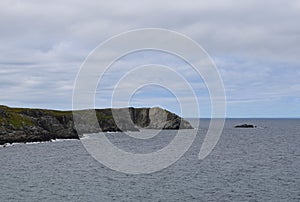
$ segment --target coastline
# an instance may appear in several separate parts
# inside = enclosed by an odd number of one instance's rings
[[[77,111],[74,113],[71,111],[63,111],[44,109],[12,108],[0,105],[0,145],[4,145],[6,143],[17,143],[50,141],[53,139],[78,139],[85,133],[113,132],[124,131],[139,131],[139,128],[158,129],[166,130],[193,129],[193,128],[189,122],[177,115],[169,111],[157,107],[151,108],[135,108],[105,109],[83,110]]]

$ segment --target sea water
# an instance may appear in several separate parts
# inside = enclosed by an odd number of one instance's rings
[[[93,202],[98,201],[290,201],[300,201],[300,119],[227,119],[221,138],[213,151],[206,159],[199,161],[198,154],[209,124],[209,119],[200,121],[200,127],[196,138],[190,149],[179,161],[167,168],[151,174],[133,175],[117,172],[106,167],[95,160],[89,155],[79,140],[69,140],[36,144],[18,144],[8,147],[0,147],[0,201],[89,201]],[[168,144],[176,134],[176,131],[164,131],[158,135],[149,139],[135,139],[120,133],[100,134],[107,136],[111,142],[123,150],[138,153],[148,153],[162,148]],[[235,129],[233,126],[244,123],[256,124],[259,128],[251,129]],[[152,132],[143,129],[141,133]],[[189,134],[189,129],[184,131]],[[195,120],[190,120],[193,124]]]

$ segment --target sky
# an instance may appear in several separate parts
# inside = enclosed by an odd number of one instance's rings
[[[154,0],[148,1],[129,0],[125,1],[75,1],[45,1],[29,0],[25,1],[9,0],[1,0],[0,5],[0,90],[1,94],[0,104],[16,107],[49,108],[54,109],[72,109],[72,93],[77,74],[84,60],[99,44],[115,35],[135,29],[150,28],[160,28],[176,31],[194,40],[205,49],[216,65],[224,84],[227,107],[226,117],[300,117],[300,59],[300,0],[282,1],[277,0],[261,1],[257,0],[247,1],[230,0],[192,1],[167,0],[159,1]],[[103,82],[98,85],[95,98],[97,108],[109,107],[111,98],[104,93],[111,90],[128,68],[138,64],[156,63],[172,66],[179,71],[181,75],[186,75],[194,88],[199,104],[201,117],[210,117],[211,110],[209,94],[201,78],[195,78],[187,64],[172,55],[150,51],[144,51],[126,56],[115,62]],[[147,106],[161,106],[180,114],[180,105],[173,94],[168,89],[153,85],[137,89],[136,93],[132,95],[129,105],[138,107]],[[174,80],[170,80],[170,86],[177,87],[180,92],[184,93],[187,89],[181,89]],[[184,116],[189,117],[196,116],[191,108]],[[129,104],[120,100],[119,107]]]

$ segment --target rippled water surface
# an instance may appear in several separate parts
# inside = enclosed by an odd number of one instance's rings
[[[0,172],[1,176],[0,193],[0,201],[94,201],[300,201],[300,119],[230,119],[226,121],[226,125],[220,140],[211,154],[204,161],[198,161],[197,156],[208,125],[208,120],[203,120],[197,137],[190,149],[182,158],[173,165],[161,171],[155,173],[142,175],[129,175],[110,170],[93,159],[86,151],[79,140],[72,140],[38,144],[21,144],[0,148]],[[170,142],[174,136],[174,131],[162,131],[164,132],[149,140],[134,140],[122,134],[107,134],[108,138],[116,145],[125,150],[136,152],[150,152],[162,148]],[[233,126],[242,123],[252,123],[258,125],[258,129],[234,129]]]

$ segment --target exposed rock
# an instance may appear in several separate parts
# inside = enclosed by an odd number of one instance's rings
[[[238,125],[234,127],[236,128],[256,128],[257,126],[250,124],[241,124],[243,125]]]
[[[192,127],[189,122],[188,122],[175,114],[157,107],[149,109],[149,125],[145,128],[158,129],[192,129]]]
[[[0,145],[7,143],[20,142],[47,141],[54,139],[78,139],[81,134],[88,133],[94,133],[110,131],[139,131],[139,128],[160,129],[192,129],[190,123],[175,114],[160,108],[133,108],[111,109],[81,110],[74,113],[71,111],[62,111],[38,109],[11,108],[4,106],[0,106]],[[74,119],[76,122],[76,127],[74,126]]]
[[[0,110],[0,117],[2,117],[7,118],[7,114],[5,110],[1,109]]]

